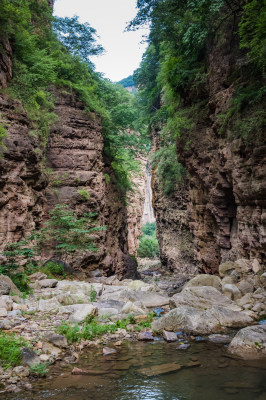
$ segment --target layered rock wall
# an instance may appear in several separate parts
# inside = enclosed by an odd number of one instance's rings
[[[0,213],[0,245],[3,250],[5,243],[11,243],[22,239],[29,235],[33,230],[40,228],[48,216],[48,212],[56,203],[66,204],[77,211],[78,216],[90,212],[97,214],[95,224],[106,228],[97,233],[97,253],[85,252],[71,260],[74,267],[87,271],[101,266],[107,275],[116,273],[119,278],[126,276],[134,276],[136,267],[129,255],[136,246],[138,233],[136,230],[141,220],[143,197],[137,196],[140,210],[133,216],[132,210],[127,208],[126,203],[116,185],[112,168],[105,162],[103,152],[103,140],[100,121],[95,115],[84,111],[84,106],[75,95],[71,95],[64,91],[54,90],[56,120],[51,129],[47,146],[45,150],[36,135],[31,133],[32,127],[27,115],[19,102],[15,102],[6,96],[1,96],[0,101],[1,123],[7,127],[8,135],[4,141],[6,149],[0,162],[1,166],[0,184],[1,188]],[[131,207],[133,207],[136,195],[131,194]],[[46,254],[45,257],[49,257],[53,254]],[[132,234],[129,240],[129,230]]]
[[[208,61],[208,81],[205,88],[208,92],[208,103],[203,116],[199,117],[198,122],[190,134],[191,144],[187,150],[184,140],[179,140],[177,144],[178,159],[185,165],[190,177],[189,204],[190,226],[195,238],[195,253],[198,264],[202,271],[216,273],[220,263],[227,260],[236,260],[243,257],[251,259],[256,258],[261,265],[265,265],[266,259],[266,185],[265,181],[266,171],[266,150],[265,141],[260,138],[256,139],[256,134],[248,138],[240,137],[234,138],[232,132],[228,131],[221,135],[219,131],[221,127],[221,121],[217,115],[225,114],[230,105],[237,86],[241,83],[242,76],[240,68],[245,60],[238,50],[239,45],[235,29],[235,20],[227,21],[223,29],[223,42],[217,37],[213,42]]]
[[[164,192],[161,183],[156,174],[156,169],[153,169],[152,174],[153,207],[155,212],[157,231],[157,236],[159,247],[159,253],[162,265],[166,268],[176,272],[189,273],[193,273],[195,269],[193,263],[193,240],[189,228],[188,209],[187,211],[188,199],[188,182],[184,181],[176,185],[173,191],[168,196]],[[159,131],[154,130],[152,134],[152,143],[151,152],[152,154],[160,149],[160,135]]]

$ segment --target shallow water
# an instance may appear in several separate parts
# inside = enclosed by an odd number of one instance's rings
[[[125,342],[121,347],[117,348],[117,354],[108,356],[102,356],[102,349],[89,350],[83,354],[77,365],[68,365],[64,368],[58,365],[51,368],[51,372],[47,378],[37,380],[33,385],[33,391],[9,395],[0,395],[0,400],[41,400],[45,399],[62,400],[188,400],[266,400],[266,361],[246,362],[229,358],[225,346],[203,342],[193,343],[187,351],[176,349],[177,343],[168,344],[162,341],[156,341],[151,343],[135,343]],[[175,363],[183,365],[191,361],[200,361],[201,366],[192,368],[183,368],[178,371],[159,376],[147,377],[140,374],[141,369],[156,365]],[[75,366],[92,371],[97,375],[75,376],[71,375],[71,371]]]

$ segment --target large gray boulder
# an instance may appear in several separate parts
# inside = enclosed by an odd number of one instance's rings
[[[73,308],[73,312],[70,316],[69,321],[71,322],[78,323],[83,321],[89,316],[96,316],[98,311],[96,307],[94,305],[90,304],[78,304],[71,306],[67,306]]]
[[[234,311],[241,311],[241,308],[228,298],[213,287],[209,286],[200,286],[198,287],[188,287],[182,290],[182,292],[174,295],[171,299],[170,303],[171,307],[190,306],[200,310],[204,310],[216,306],[222,306]]]
[[[228,351],[240,357],[245,359],[249,359],[266,358],[266,325],[256,325],[254,326],[250,326],[240,330],[231,342],[228,348]]]
[[[221,280],[218,276],[206,274],[200,274],[191,279],[190,281],[185,284],[184,288],[191,287],[206,286],[210,286],[215,287],[219,292],[222,289]]]
[[[163,306],[169,304],[169,297],[160,293],[154,292],[147,292],[140,290],[132,290],[118,286],[112,286],[104,290],[101,297],[101,301],[108,301],[113,300],[118,301],[122,301],[126,303],[129,301],[134,302],[142,302],[143,306],[149,308],[153,308]]]
[[[167,314],[152,323],[152,329],[156,331],[161,331],[164,329],[168,331],[178,331],[180,330],[190,334],[208,335],[212,333],[216,333],[223,332],[226,328],[230,327],[234,328],[246,326],[254,321],[250,317],[243,313],[231,310],[221,306],[216,306],[206,310],[200,310],[190,306],[181,306],[172,310]]]
[[[17,287],[8,276],[2,275],[0,275],[0,296],[3,295],[7,295],[11,293],[13,294],[20,295],[21,293]]]

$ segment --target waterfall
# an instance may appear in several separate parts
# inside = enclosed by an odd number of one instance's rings
[[[143,213],[142,220],[142,225],[144,225],[148,222],[149,223],[155,222],[154,209],[153,211],[152,202],[152,198],[151,179],[151,175],[149,169],[149,162],[147,161],[145,173],[146,175],[146,179],[145,196],[145,200]]]

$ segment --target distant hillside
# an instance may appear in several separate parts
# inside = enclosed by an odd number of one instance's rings
[[[135,87],[135,82],[133,80],[133,76],[131,75],[126,78],[125,78],[118,82],[118,83],[130,92],[134,94],[137,92],[136,85]]]

